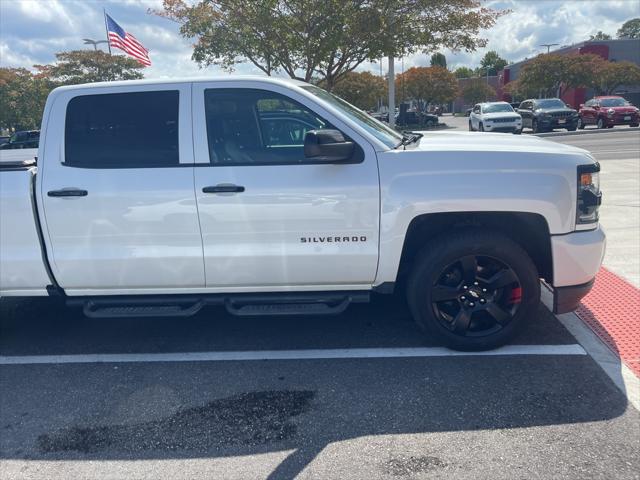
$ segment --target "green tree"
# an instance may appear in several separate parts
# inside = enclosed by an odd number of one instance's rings
[[[486,53],[482,59],[480,65],[480,69],[483,75],[487,75],[487,69],[490,75],[496,76],[509,62],[503,58],[495,51],[491,50]]]
[[[333,89],[334,93],[348,102],[364,110],[374,109],[377,105],[380,98],[386,96],[386,84],[385,79],[370,72],[349,72],[343,76]]]
[[[447,64],[445,55],[439,52],[436,52],[431,56],[430,63],[431,66],[439,66],[445,68],[447,68]]]
[[[454,74],[442,67],[438,66],[432,67],[412,67],[402,74],[398,75],[396,79],[396,91],[399,92],[404,84],[404,88],[409,99],[413,99],[421,106],[426,106],[431,103],[440,104],[454,100],[458,93],[458,84]]]
[[[36,65],[35,68],[39,71],[40,75],[60,84],[70,84],[89,83],[103,81],[126,80],[139,79],[143,78],[142,69],[145,67],[134,59],[120,55],[111,55],[99,50],[79,50],[56,53],[57,63],[49,65]]]
[[[43,111],[47,96],[53,86],[48,79],[35,75],[25,68],[0,68],[0,129],[19,130],[39,128]]]
[[[632,86],[640,85],[640,67],[631,62],[625,61],[619,62],[605,62],[603,66],[599,68],[594,73],[588,85],[595,89],[599,94],[608,95],[614,93],[617,88],[623,85]]]
[[[589,40],[593,41],[594,40],[610,40],[612,39],[611,35],[605,33],[601,31],[599,31],[595,34],[590,36]]]
[[[625,22],[617,32],[618,38],[625,39],[635,39],[640,38],[640,18],[635,18]]]
[[[487,84],[485,80],[478,78],[470,81],[462,90],[462,95],[466,103],[469,104],[474,105],[482,102],[494,100],[496,97],[496,90]]]
[[[482,7],[480,0],[202,0],[194,3],[178,0],[163,0],[163,10],[150,12],[179,22],[182,36],[195,40],[192,58],[201,66],[218,65],[227,70],[232,70],[236,64],[248,61],[268,76],[281,71],[293,78],[309,81],[316,77],[325,81],[326,88],[332,89],[342,77],[366,61],[390,54],[401,56],[420,50],[433,51],[441,47],[457,50],[472,50],[486,44],[486,40],[479,37],[480,31],[491,27],[503,12]]]
[[[524,65],[519,76],[519,85],[523,91],[536,91],[547,96],[561,96],[563,92],[570,88],[575,88],[589,85],[592,81],[593,73],[603,66],[605,62],[600,56],[592,54],[576,55],[541,54]]]
[[[475,74],[474,70],[468,67],[462,66],[464,67],[458,67],[454,72],[455,77],[458,78],[471,78],[475,76]]]

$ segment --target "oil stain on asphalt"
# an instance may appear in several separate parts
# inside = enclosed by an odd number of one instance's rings
[[[202,452],[234,445],[256,446],[289,439],[296,435],[296,426],[291,419],[308,411],[316,392],[309,391],[279,390],[273,391],[250,392],[212,401],[205,405],[183,409],[168,417],[162,419],[127,425],[79,426],[64,429],[38,436],[37,443],[40,453],[69,452],[92,453],[107,450],[132,452],[137,451],[179,451]]]

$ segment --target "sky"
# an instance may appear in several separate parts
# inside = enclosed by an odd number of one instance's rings
[[[30,67],[35,64],[53,63],[55,52],[93,47],[83,44],[82,38],[105,39],[103,8],[127,31],[131,33],[150,50],[152,65],[143,72],[147,78],[227,75],[215,66],[201,68],[191,60],[192,47],[190,40],[180,36],[177,23],[148,13],[148,9],[161,9],[162,0],[0,0],[0,67]],[[640,16],[640,0],[486,0],[484,5],[497,9],[508,9],[512,12],[500,18],[494,27],[481,33],[481,37],[489,39],[487,47],[473,52],[459,52],[441,51],[446,55],[449,68],[453,69],[459,66],[477,67],[483,55],[489,50],[495,50],[505,59],[515,62],[547,50],[540,44],[557,42],[562,46],[583,41],[600,30],[613,36],[624,21]],[[404,68],[429,65],[429,55],[421,53],[404,58]],[[250,63],[236,66],[236,74],[260,74]],[[359,70],[379,71],[379,64],[362,64]],[[395,67],[398,74],[401,70],[402,62],[398,60]],[[387,61],[383,60],[383,70],[387,70]]]

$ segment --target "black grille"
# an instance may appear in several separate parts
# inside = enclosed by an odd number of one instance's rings
[[[571,116],[571,113],[569,112],[555,112],[550,114],[552,115],[551,116],[555,118],[567,118]]]
[[[501,123],[512,122],[517,120],[517,118],[503,117],[499,117],[501,118],[488,119],[488,121],[496,122],[497,123]]]

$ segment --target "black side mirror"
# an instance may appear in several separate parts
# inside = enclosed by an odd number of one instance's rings
[[[346,140],[343,134],[339,130],[324,129],[319,130],[312,130],[307,132],[304,139],[304,153],[306,158],[319,163],[347,163],[352,159],[355,147],[354,143]]]

